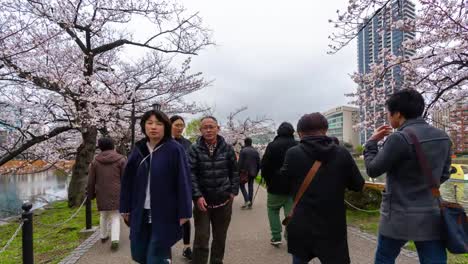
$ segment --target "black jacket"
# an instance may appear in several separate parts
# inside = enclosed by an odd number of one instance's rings
[[[331,138],[324,136],[312,136],[302,139],[299,145],[288,150],[281,173],[284,177],[292,179],[292,189],[295,196],[305,177],[316,159],[322,161],[322,165],[297,206],[293,217],[287,228],[288,232],[288,246],[289,252],[300,257],[306,258],[309,251],[314,253],[314,246],[322,240],[346,242],[346,220],[344,200],[344,194],[346,188],[356,191],[362,191],[364,180],[355,162],[349,152],[343,147],[336,145]],[[333,251],[334,247],[329,249]]]
[[[201,136],[194,145],[191,146],[189,154],[190,158],[190,164],[193,187],[193,199],[195,200],[203,196],[208,204],[214,205],[223,203],[229,199],[231,194],[237,195],[239,190],[239,177],[237,169],[236,155],[232,146],[226,143],[223,137],[218,136],[216,149],[212,157],[209,156],[209,151],[204,140]]]
[[[274,141],[268,144],[262,159],[261,165],[262,175],[266,182],[268,191],[269,193],[283,195],[289,195],[291,190],[290,181],[287,177],[283,177],[280,173],[280,170],[283,164],[286,153],[288,149],[298,144],[293,135],[294,129],[289,123],[282,123],[278,130],[278,136],[274,140]]]
[[[178,143],[182,145],[187,153],[189,152],[190,148],[190,146],[193,144],[190,142],[191,141],[187,139],[182,136],[179,138],[174,138]]]
[[[248,146],[243,148],[240,152],[239,157],[239,172],[244,171],[248,173],[249,177],[256,177],[260,169],[260,158],[259,154],[257,150],[251,146]]]

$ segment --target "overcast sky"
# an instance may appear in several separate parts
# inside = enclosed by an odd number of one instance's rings
[[[277,122],[290,121],[295,125],[299,117],[305,113],[324,111],[336,106],[346,104],[351,100],[343,95],[351,91],[356,87],[348,75],[356,70],[357,59],[355,42],[336,55],[327,55],[329,41],[328,37],[334,28],[327,20],[335,17],[337,9],[345,9],[347,0],[312,1],[308,0],[281,1],[275,0],[247,0],[223,1],[205,0],[201,1],[183,0],[184,5],[191,11],[199,11],[206,25],[212,29],[216,46],[209,47],[193,59],[193,69],[204,73],[207,79],[214,79],[213,85],[187,97],[188,100],[193,100],[213,106],[216,114],[220,119],[224,119],[228,113],[241,106],[247,106],[246,115],[253,117],[265,115]]]

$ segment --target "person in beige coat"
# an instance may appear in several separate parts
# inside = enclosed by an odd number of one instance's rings
[[[118,153],[114,150],[114,143],[112,139],[107,137],[103,137],[98,140],[98,147],[101,151],[90,164],[87,191],[89,199],[96,198],[98,210],[100,213],[100,220],[101,240],[104,244],[109,238],[109,224],[111,227],[111,249],[116,250],[119,244],[120,228],[120,216],[119,209],[121,181],[121,177],[125,168],[126,162],[126,158]]]

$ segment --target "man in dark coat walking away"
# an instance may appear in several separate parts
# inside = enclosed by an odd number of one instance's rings
[[[315,161],[322,161],[321,166],[296,207],[292,219],[287,227],[288,237],[288,250],[293,256],[293,264],[305,264],[317,256],[323,264],[343,264],[350,263],[347,240],[347,231],[344,198],[345,188],[355,191],[361,191],[364,185],[364,180],[353,158],[345,148],[336,144],[332,138],[327,137],[328,123],[325,117],[321,113],[305,114],[298,122],[297,130],[301,139],[300,144],[287,151],[284,164],[281,170],[283,176],[292,179],[292,187],[294,196],[296,195],[305,178]]]
[[[120,215],[119,211],[120,199],[121,177],[124,171],[126,162],[125,157],[117,153],[114,149],[114,143],[112,139],[107,137],[103,137],[98,140],[98,147],[101,151],[90,164],[89,171],[87,191],[89,199],[97,198],[97,206],[100,213],[100,220],[101,242],[106,242],[109,238],[108,226],[111,225],[111,247],[114,251],[118,248],[120,233]]]
[[[262,176],[266,180],[268,194],[267,199],[268,217],[270,225],[272,240],[269,242],[273,245],[277,246],[282,243],[282,239],[281,235],[282,231],[282,227],[280,217],[280,211],[282,207],[285,216],[289,214],[292,206],[290,179],[281,175],[280,170],[284,161],[284,158],[287,150],[297,144],[297,142],[294,138],[294,128],[289,122],[284,122],[278,127],[277,134],[273,142],[269,143],[262,158],[261,166]]]
[[[228,229],[231,219],[233,198],[238,194],[239,188],[239,178],[237,167],[236,156],[233,147],[225,142],[224,138],[218,135],[219,127],[216,118],[210,116],[202,118],[200,128],[202,135],[190,149],[190,164],[192,176],[193,192],[193,199],[196,203],[194,210],[195,234],[193,249],[193,264],[204,264],[208,263],[209,251],[210,225],[213,231],[213,239],[211,247],[210,264],[222,264],[224,256],[226,238]]]
[[[244,143],[244,148],[240,151],[239,158],[239,172],[241,181],[244,177],[247,182],[242,182],[240,186],[241,191],[243,195],[245,203],[241,208],[244,209],[252,209],[253,191],[253,184],[256,177],[260,169],[260,156],[257,150],[252,147],[252,138],[245,138]],[[246,183],[248,186],[248,193],[245,187]]]

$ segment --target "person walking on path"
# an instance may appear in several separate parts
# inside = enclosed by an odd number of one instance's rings
[[[152,110],[147,112],[142,116],[140,125],[145,138],[137,142],[130,154],[122,181],[120,209],[125,221],[129,223],[130,227],[131,255],[133,260],[139,263],[158,264],[171,263],[171,247],[182,238],[182,225],[188,221],[192,215],[191,187],[190,174],[187,158],[184,148],[171,137],[171,123],[169,119],[163,112]]]
[[[201,118],[201,126],[200,128],[202,135],[191,147],[190,152],[190,165],[192,174],[193,194],[193,199],[196,203],[194,210],[195,234],[193,249],[193,264],[206,264],[210,254],[210,264],[222,264],[224,257],[226,238],[228,229],[231,219],[233,198],[238,194],[239,188],[239,178],[235,153],[233,147],[225,142],[224,138],[218,135],[219,127],[217,120],[211,116]],[[213,232],[213,238],[211,246],[211,254],[209,253],[210,225]]]
[[[244,209],[251,209],[252,205],[254,188],[253,187],[254,181],[260,169],[260,156],[257,150],[252,147],[252,139],[247,137],[244,141],[244,148],[240,151],[239,158],[239,171],[241,183],[240,185],[240,189],[243,195],[245,203],[241,208]],[[248,193],[245,187],[246,183],[248,186]]]
[[[185,121],[181,116],[175,115],[170,118],[172,126],[172,135],[175,140],[184,147],[188,158],[188,152],[192,143],[182,135],[185,128]],[[183,241],[184,247],[182,255],[189,260],[193,259],[192,258],[192,251],[190,246],[191,238],[191,222],[187,221],[183,226]]]
[[[298,143],[294,138],[294,128],[289,122],[283,122],[279,127],[277,131],[277,135],[273,141],[268,144],[262,159],[261,164],[262,177],[265,179],[268,194],[267,199],[267,204],[268,216],[272,237],[270,243],[276,246],[282,244],[282,227],[280,219],[280,211],[283,207],[284,215],[287,216],[291,210],[292,204],[290,179],[287,178],[280,174],[280,170],[283,164],[286,152],[290,148],[294,146]]]
[[[336,139],[325,136],[329,126],[327,120],[321,113],[314,113],[303,115],[296,126],[301,140],[298,146],[290,148],[287,152],[281,172],[284,177],[292,180],[293,197],[297,195],[300,188],[315,162],[322,162],[315,176],[296,206],[290,222],[287,226],[288,250],[293,256],[293,264],[306,264],[317,256],[322,264],[343,264],[350,263],[350,259],[347,240],[347,229],[344,196],[346,188],[355,191],[361,191],[364,185],[364,180],[354,160],[348,150],[336,143]]]
[[[365,163],[368,175],[374,179],[386,173],[386,188],[382,198],[378,243],[375,260],[376,264],[394,263],[402,247],[410,240],[415,242],[419,258],[421,263],[447,263],[446,248],[441,240],[441,217],[438,202],[431,192],[432,183],[422,171],[415,152],[414,145],[408,133],[413,133],[421,144],[423,153],[426,157],[431,168],[435,183],[442,183],[449,179],[451,160],[451,141],[445,132],[428,124],[422,117],[425,106],[424,99],[421,94],[414,90],[402,90],[394,94],[386,101],[387,115],[390,126],[384,125],[378,128],[366,144],[364,153]],[[386,136],[388,136],[381,150],[379,152],[378,143]],[[391,133],[392,129],[397,129],[396,133]]]
[[[89,166],[89,172],[87,190],[88,198],[92,199],[96,198],[98,210],[100,213],[100,236],[103,243],[109,239],[109,225],[111,229],[111,250],[117,250],[119,245],[120,235],[119,195],[121,186],[121,177],[125,168],[126,160],[124,156],[117,153],[114,149],[114,143],[112,139],[108,137],[103,137],[98,140],[98,148],[102,151],[94,159]]]

